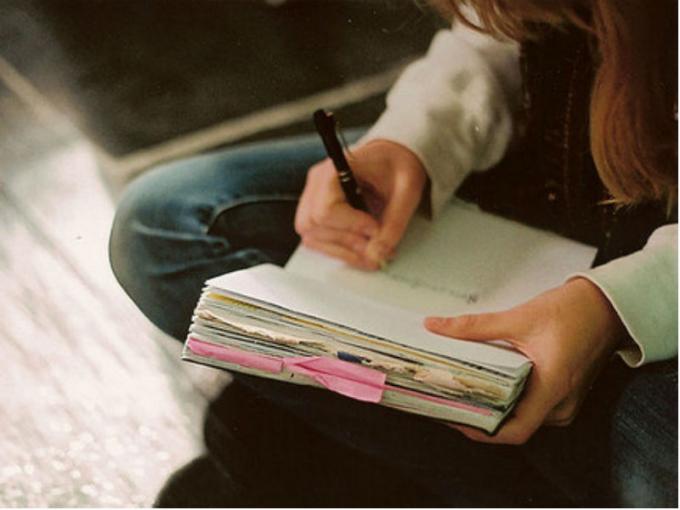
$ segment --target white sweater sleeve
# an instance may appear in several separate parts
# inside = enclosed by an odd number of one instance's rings
[[[433,215],[437,214],[470,171],[487,169],[499,161],[505,152],[512,135],[512,113],[520,96],[519,49],[515,43],[499,41],[458,24],[451,30],[438,32],[427,54],[407,67],[387,96],[387,109],[359,143],[364,143],[374,139],[387,139],[405,146],[418,156],[425,167],[431,182],[431,207]],[[677,356],[678,328],[677,318],[678,298],[677,225],[669,225],[656,230],[643,250],[582,273],[571,275],[587,278],[600,288],[612,304],[636,344],[618,352],[628,365],[635,366]]]
[[[407,67],[388,94],[386,110],[360,143],[376,139],[386,139],[403,145],[417,155],[427,171],[431,185],[431,210],[435,216],[471,170],[483,170],[492,166],[502,158],[512,135],[512,111],[520,90],[519,55],[518,44],[511,42],[503,42],[475,31],[461,24],[456,24],[453,29],[441,31],[435,36],[427,54]]]
[[[619,354],[629,366],[636,367],[652,362],[671,358],[677,355],[678,343],[678,256],[677,223],[656,229],[642,250],[577,275],[588,279],[600,288],[615,309],[635,344],[620,350]]]

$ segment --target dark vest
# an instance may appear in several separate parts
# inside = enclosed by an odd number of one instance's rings
[[[471,175],[460,189],[459,196],[478,203],[481,208],[599,247],[595,266],[641,249],[652,231],[666,223],[677,222],[677,208],[669,215],[664,204],[654,203],[624,208],[602,204],[608,195],[597,173],[589,148],[589,102],[594,73],[593,51],[588,37],[581,31],[548,30],[540,40],[522,45],[521,67],[523,82],[523,108],[515,123],[519,132],[519,140],[499,165],[485,172]]]

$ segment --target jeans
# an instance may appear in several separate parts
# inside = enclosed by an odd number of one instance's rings
[[[677,366],[675,360],[632,371],[615,359],[600,376],[573,425],[562,428],[542,428],[527,444],[517,447],[477,444],[435,421],[346,398],[316,389],[237,375],[238,380],[328,438],[398,469],[452,506],[509,506],[527,501],[518,492],[527,490],[527,478],[553,492],[560,505],[677,506]],[[183,341],[204,281],[212,276],[266,262],[283,265],[299,240],[292,227],[295,210],[309,166],[326,156],[317,137],[299,137],[271,142],[246,145],[161,166],[139,177],[129,187],[119,205],[111,233],[110,248],[111,265],[120,283],[144,314],[163,331]],[[346,138],[354,141],[361,132],[351,132]]]

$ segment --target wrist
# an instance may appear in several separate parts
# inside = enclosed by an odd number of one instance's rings
[[[424,164],[415,152],[408,147],[400,143],[388,139],[380,138],[376,139],[372,139],[365,143],[362,147],[370,147],[375,150],[380,150],[391,160],[414,169],[418,169],[424,180],[427,175]]]
[[[583,304],[583,309],[587,316],[586,319],[596,326],[604,343],[613,351],[619,343],[624,342],[628,337],[626,329],[618,314],[607,297],[598,286],[586,278],[580,277],[575,277],[564,284],[579,294],[579,298]]]

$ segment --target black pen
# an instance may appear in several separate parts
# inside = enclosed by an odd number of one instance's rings
[[[332,113],[319,109],[314,112],[313,118],[316,129],[322,140],[328,155],[333,163],[339,179],[341,187],[350,206],[356,209],[364,211],[368,211],[366,204],[361,194],[361,189],[355,179],[351,169],[344,155],[343,149],[337,137],[336,130],[336,123]]]

